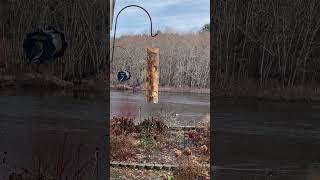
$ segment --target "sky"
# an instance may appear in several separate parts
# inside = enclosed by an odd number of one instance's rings
[[[175,31],[180,33],[187,32],[192,32],[199,31],[204,24],[210,23],[210,0],[116,0],[114,16],[113,24],[115,23],[115,19],[118,12],[124,7],[128,5],[137,5],[141,6],[147,10],[151,16],[153,24],[153,31],[162,30],[160,31],[168,30]],[[117,29],[117,37],[128,34],[135,34],[150,33],[150,23],[149,19],[147,15],[142,9],[135,7],[129,7],[121,12],[118,18]],[[110,35],[113,36],[114,30],[114,24]]]

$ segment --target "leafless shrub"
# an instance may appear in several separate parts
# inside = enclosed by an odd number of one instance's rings
[[[212,37],[213,45],[213,64],[212,69],[214,76],[214,81],[210,82],[216,87],[223,87],[234,86],[237,82],[253,80],[263,88],[269,86],[274,86],[274,81],[279,82],[281,87],[291,87],[295,85],[304,85],[319,82],[319,53],[318,55],[320,35],[319,31],[320,25],[319,15],[320,11],[320,2],[315,0],[286,0],[282,1],[272,0],[252,0],[248,1],[238,0],[233,1],[228,0],[224,1],[217,1],[217,12],[214,18],[213,32],[214,36]]]
[[[116,135],[114,134],[110,136],[110,145],[111,151],[110,155],[112,160],[119,161],[125,161],[136,156],[137,150],[137,146],[133,138],[130,137],[130,135]]]
[[[132,86],[142,86],[145,78],[146,56],[146,47],[154,46],[160,48],[160,86],[170,86],[181,87],[183,86],[209,88],[209,57],[210,41],[208,32],[204,32],[202,33],[189,33],[185,34],[169,33],[162,33],[152,40],[148,35],[123,36],[116,39],[116,43],[114,61],[111,65],[112,74],[116,74],[121,69],[126,69],[130,70],[133,79],[128,83]],[[116,83],[115,79],[111,79],[111,83],[115,84]]]
[[[192,179],[206,180],[208,175],[208,172],[206,168],[201,160],[195,159],[195,157],[191,156],[187,156],[181,155],[177,160],[178,168],[174,170],[173,174],[174,178],[175,179],[179,180]]]

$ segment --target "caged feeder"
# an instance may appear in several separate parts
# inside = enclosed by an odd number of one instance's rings
[[[147,102],[152,103],[158,103],[158,95],[159,73],[159,48],[147,48],[147,52],[148,56],[147,59],[146,78],[145,82],[146,86],[146,94]],[[142,9],[148,15],[150,22],[150,37],[154,37],[158,35],[158,31],[156,34],[153,34],[152,27],[152,20],[150,15],[147,10],[140,6],[136,5],[128,5],[120,10],[117,15],[115,20],[114,29],[113,43],[111,57],[111,62],[113,62],[114,53],[115,47],[117,20],[121,12],[125,9],[131,7],[136,7]],[[118,73],[117,77],[119,82],[121,83],[129,80],[131,76],[130,72],[127,70],[120,70]],[[114,11],[114,1],[112,1],[112,11]]]
[[[49,62],[53,61],[58,58],[63,56],[65,51],[68,46],[68,45],[65,38],[64,33],[57,31],[54,27],[50,26],[48,28],[44,29],[38,28],[35,32],[29,33],[27,35],[23,43],[23,48],[26,55],[29,60],[29,63],[32,63],[41,64],[45,62]]]
[[[119,71],[117,76],[118,80],[118,81],[123,82],[129,80],[131,76],[130,72],[126,70],[122,70],[124,71]]]

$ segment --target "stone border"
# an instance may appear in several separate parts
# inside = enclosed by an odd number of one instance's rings
[[[129,163],[123,162],[111,161],[110,164],[111,167],[125,167],[133,169],[138,169],[155,170],[173,170],[179,167],[176,165],[165,164],[147,163]],[[210,167],[210,165],[209,164],[205,164],[204,166],[209,169]]]
[[[205,129],[206,127],[199,126],[201,127],[193,126],[172,126],[174,127],[169,127],[170,131],[175,131],[182,130],[186,131],[200,129]]]

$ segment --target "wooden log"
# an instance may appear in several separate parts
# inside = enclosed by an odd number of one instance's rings
[[[146,92],[147,102],[152,103],[158,103],[158,96],[159,76],[159,48],[147,48],[147,60],[146,79]]]

